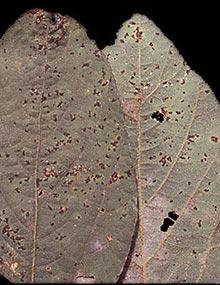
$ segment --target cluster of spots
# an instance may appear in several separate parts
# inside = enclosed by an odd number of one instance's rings
[[[113,172],[109,180],[109,183],[110,185],[118,181],[119,180],[123,179],[127,179],[128,178],[132,176],[130,175],[132,175],[130,170],[122,172],[126,175],[124,175],[121,173],[119,173],[115,171]]]
[[[136,37],[136,42],[139,43],[142,39],[143,32],[141,31],[140,30],[139,25],[136,29],[135,35]]]
[[[117,147],[119,146],[119,142],[121,138],[122,137],[118,135],[114,141],[111,141],[110,145],[112,146],[108,147],[109,152],[112,148],[112,151],[116,151]]]
[[[134,28],[132,35],[131,33],[131,38],[135,40],[136,43],[142,42],[141,41],[143,38],[143,31],[141,31],[139,26],[137,26],[135,30]],[[120,39],[120,43],[122,43],[122,44],[126,42],[124,41],[128,38],[126,37],[129,37],[129,33],[126,32],[123,37],[123,38]],[[137,24],[136,22],[132,21],[130,21],[128,25],[128,29],[129,28],[132,26],[136,26]]]
[[[48,152],[49,153],[53,153],[59,150],[64,146],[72,143],[73,139],[72,141],[72,136],[68,133],[65,132],[63,133],[64,137],[58,140],[57,137],[54,137],[55,142],[53,146],[49,147],[46,148]],[[61,130],[62,132],[62,127]]]
[[[59,232],[58,231],[56,238],[55,236],[55,240],[59,240],[60,241],[67,237],[67,236]]]
[[[46,177],[54,177],[56,175],[55,171],[55,167],[50,167],[52,168],[48,167],[46,169],[45,167],[44,174]]]
[[[10,225],[8,223],[8,219],[5,220],[6,224],[3,228],[2,230],[2,234],[5,235],[16,245],[17,249],[21,250],[25,250],[24,246],[23,245],[22,240],[24,240],[24,237],[18,234],[19,230],[19,228],[14,229],[10,227]]]
[[[168,166],[168,162],[172,162],[172,160],[171,156],[168,156],[166,155],[162,157],[159,161],[159,162],[163,168],[163,166],[167,166],[166,167]]]
[[[103,179],[104,179],[103,175],[96,173],[97,174],[92,174],[86,178],[85,183],[87,184],[91,182],[93,182],[97,185],[104,185],[104,183]]]
[[[80,164],[73,166],[72,171],[65,175],[66,176],[70,175],[68,174],[76,176],[77,175],[82,172],[87,172],[91,170],[91,168],[86,166],[81,165],[83,164]]]
[[[67,171],[64,176],[66,177],[64,184],[65,186],[69,186],[73,185],[74,181],[73,177],[80,176],[91,171],[91,167],[85,166],[81,164],[77,164],[79,165],[75,165],[70,169],[72,170]],[[88,183],[91,181],[89,180],[96,177],[93,176],[88,176],[86,181],[84,182]],[[98,177],[97,177],[95,178],[100,178]]]
[[[67,42],[68,36],[68,23],[66,18],[57,13],[48,13],[40,9],[36,9],[29,12],[33,15],[35,24],[35,29],[42,38],[42,40],[38,43],[38,47],[37,48],[40,50],[44,50],[45,55],[48,49],[53,49],[59,46],[65,46]],[[36,48],[36,44],[35,47]]]
[[[163,224],[162,224],[160,228],[162,230],[160,231],[166,232],[170,226],[174,225],[175,221],[178,219],[179,215],[174,212],[176,211],[171,211],[168,213],[168,217],[164,218]]]
[[[44,67],[45,68],[45,72],[51,71],[49,72],[53,74],[58,78],[61,78],[61,73],[62,72],[58,71],[58,69],[56,65],[52,70],[51,64],[50,66],[47,62]],[[42,96],[42,102],[47,98]]]
[[[187,144],[189,144],[196,141],[200,136],[197,134],[189,134],[187,138]]]

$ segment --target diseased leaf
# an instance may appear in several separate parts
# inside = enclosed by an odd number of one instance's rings
[[[131,19],[124,23],[118,34],[115,44],[104,49],[113,71],[126,118],[126,123],[133,157],[136,157],[136,167],[139,197],[139,216],[140,222],[138,240],[124,282],[220,282],[220,256],[219,241],[220,233],[219,160],[220,110],[218,102],[209,87],[186,63],[173,45],[152,22],[144,16],[134,15]]]
[[[0,43],[0,196],[0,273],[12,282],[116,282],[124,264],[130,245],[136,219],[136,191],[134,170],[127,146],[128,140],[123,125],[123,115],[110,70],[103,56],[88,38],[84,29],[73,19],[56,14],[52,14],[37,9],[22,16],[5,34]]]

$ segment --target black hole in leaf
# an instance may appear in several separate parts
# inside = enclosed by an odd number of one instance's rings
[[[171,211],[168,213],[168,217],[176,221],[178,219],[179,215],[174,212],[176,211]]]
[[[168,229],[170,225],[171,227],[174,223],[174,221],[169,218],[165,218],[163,223],[160,228],[162,230],[160,231],[166,232]]]
[[[164,121],[164,115],[158,111],[157,111],[155,112],[151,115],[152,120],[153,119],[155,119],[161,123]]]

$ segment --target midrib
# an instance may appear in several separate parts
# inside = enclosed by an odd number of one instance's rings
[[[142,194],[141,175],[141,119],[140,110],[139,108],[137,119],[137,159],[136,164],[137,182],[138,194],[139,214],[139,235],[141,246],[140,245],[141,251],[141,255],[142,259],[141,266],[143,274],[143,281],[142,279],[143,283],[145,279],[144,252],[144,219],[143,215],[144,211]],[[141,97],[142,97],[143,89],[141,86],[141,50],[140,43],[138,43],[138,78],[139,82],[138,83]]]
[[[39,215],[38,210],[38,191],[39,187],[38,182],[39,174],[40,156],[42,141],[42,131],[41,133],[42,127],[42,95],[44,94],[45,88],[45,82],[46,78],[45,77],[46,72],[44,69],[41,96],[39,96],[39,105],[38,126],[38,130],[37,145],[36,156],[35,161],[36,159],[35,170],[35,195],[34,200],[35,204],[34,209],[34,219],[33,240],[33,246],[32,259],[31,278],[31,282],[35,282],[36,262],[36,256],[37,236],[38,216]],[[48,28],[46,33],[45,40],[45,57],[44,55],[45,60],[44,63],[46,64],[47,62],[47,42]],[[43,69],[44,67],[45,65],[43,65]]]

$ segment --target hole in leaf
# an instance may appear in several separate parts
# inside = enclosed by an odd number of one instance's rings
[[[168,213],[168,217],[176,221],[178,219],[179,215],[174,212],[176,211],[171,211]]]
[[[165,218],[163,223],[160,228],[162,230],[160,231],[166,232],[168,229],[170,225],[171,227],[174,223],[174,221],[169,218]]]
[[[164,114],[158,111],[157,111],[155,112],[151,115],[152,120],[153,119],[155,119],[161,123],[164,121]]]

